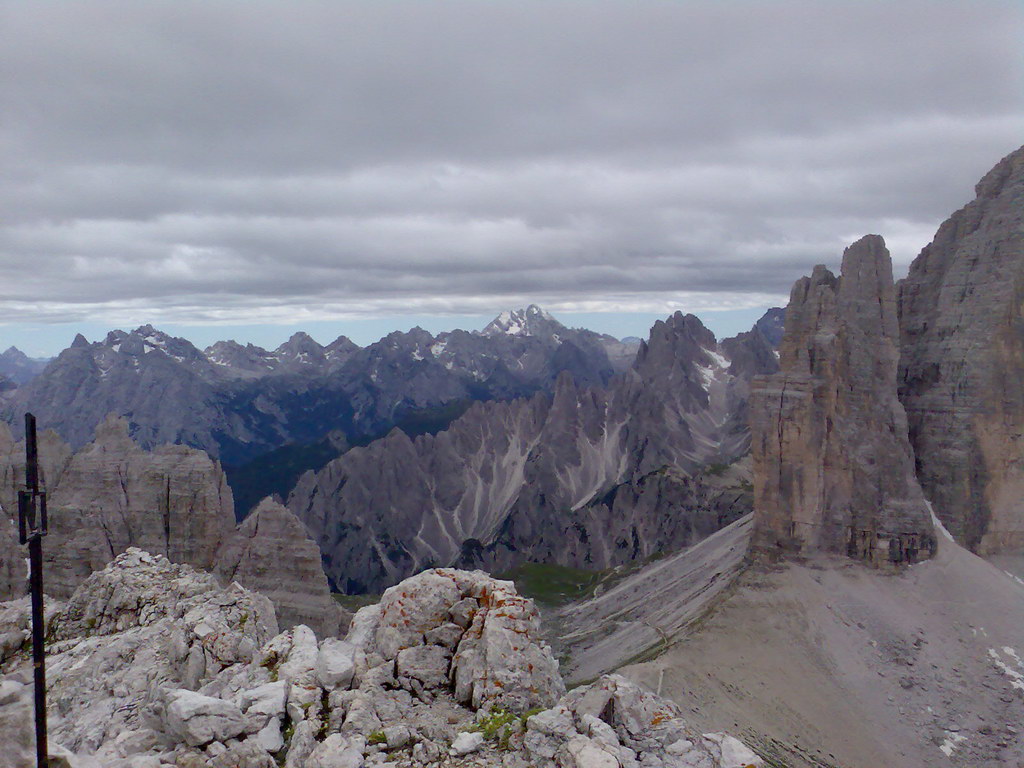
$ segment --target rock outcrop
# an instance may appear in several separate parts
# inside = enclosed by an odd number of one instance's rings
[[[95,441],[73,456],[63,471],[59,481],[50,491],[50,533],[46,541],[47,589],[58,597],[67,597],[91,572],[99,570],[131,545],[166,557],[173,562],[187,563],[206,570],[213,569],[220,546],[234,526],[232,497],[218,463],[201,451],[181,446],[161,446],[150,452],[144,451],[128,437],[127,421],[111,416],[97,428]]]
[[[720,733],[700,734],[688,726],[679,708],[619,676],[610,676],[566,694],[554,658],[539,636],[539,618],[532,602],[517,595],[511,583],[494,580],[484,573],[442,569],[422,573],[389,590],[379,605],[361,609],[346,640],[318,640],[305,625],[275,635],[273,611],[266,599],[237,585],[222,590],[214,577],[132,548],[88,580],[50,616],[50,733],[83,766],[107,768],[276,768],[446,765],[485,768],[734,768],[763,765],[761,759],[733,737]],[[0,729],[11,768],[32,766],[27,652],[11,644],[0,655]],[[24,633],[25,615],[15,604],[0,604],[0,635]]]
[[[52,430],[39,434],[42,475],[49,494],[50,530],[44,544],[47,593],[65,599],[93,572],[99,570],[130,546],[216,573],[228,583],[235,581],[268,595],[276,605],[283,625],[308,624],[324,636],[336,636],[347,624],[348,614],[333,601],[317,548],[299,521],[285,508],[269,500],[236,528],[230,491],[219,463],[200,450],[179,446],[164,446],[145,452],[128,436],[126,420],[110,416],[97,430],[95,441],[74,455]],[[17,490],[24,481],[24,445],[14,442],[6,425],[0,423],[0,500],[5,514],[0,515],[0,593],[9,599],[25,593],[24,548],[19,547],[9,510],[16,510]]]
[[[750,510],[736,503],[744,494],[719,494],[700,477],[708,466],[728,463],[746,451],[750,436],[735,414],[745,414],[743,393],[752,374],[774,370],[775,358],[763,337],[736,344],[736,352],[759,345],[735,371],[712,335],[696,317],[677,314],[654,325],[649,341],[641,344],[634,365],[607,389],[583,388],[563,375],[551,396],[474,405],[445,431],[412,439],[398,431],[364,448],[354,448],[319,471],[304,475],[289,498],[288,507],[306,524],[323,552],[328,575],[343,592],[376,592],[430,565],[455,565],[502,571],[528,559],[599,569],[695,542]]]
[[[285,506],[266,498],[226,539],[216,558],[216,572],[228,583],[235,581],[270,598],[274,604],[280,625],[288,628],[302,623],[313,628],[320,637],[335,637],[345,628],[350,617],[333,599],[322,566],[319,550],[300,521]]]
[[[898,288],[901,335],[900,397],[905,407],[921,485],[941,520],[958,541],[980,553],[1024,549],[1024,146],[1003,159],[976,186],[976,198],[941,225],[933,241],[919,255]]]
[[[771,554],[821,551],[848,554],[876,565],[911,562],[928,557],[934,548],[934,535],[927,503],[916,481],[904,410],[896,396],[899,333],[890,257],[881,237],[869,234],[845,250],[839,279],[821,265],[794,285],[786,315],[778,375],[754,379],[750,404],[754,474],[755,512],[754,550]]]

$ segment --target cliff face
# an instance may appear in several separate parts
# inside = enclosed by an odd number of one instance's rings
[[[228,583],[235,581],[270,598],[275,607],[280,625],[284,628],[304,624],[313,628],[320,637],[334,637],[348,624],[349,616],[331,597],[328,582],[323,570],[319,550],[300,521],[285,506],[265,498],[226,540],[217,557],[216,571]]]
[[[110,416],[97,429],[94,441],[74,455],[52,430],[40,433],[39,442],[43,480],[49,495],[49,533],[44,543],[46,593],[54,597],[66,598],[92,573],[101,569],[130,547],[136,547],[176,562],[216,572],[227,581],[236,581],[271,598],[285,626],[305,623],[326,636],[336,636],[349,617],[333,602],[317,549],[300,522],[282,506],[268,501],[236,528],[230,489],[219,464],[202,451],[181,446],[163,446],[145,452],[128,436],[126,420]],[[25,548],[17,545],[16,496],[24,477],[24,444],[15,442],[5,424],[0,427],[0,600],[25,594]]]
[[[869,234],[845,250],[839,279],[821,265],[794,285],[786,315],[778,375],[754,379],[750,403],[755,495],[754,550],[771,554],[819,551],[843,553],[875,564],[909,562],[928,557],[934,546],[930,515],[914,473],[913,455],[907,438],[907,418],[896,396],[899,333],[890,257],[881,237]]]
[[[50,486],[51,523],[45,549],[48,562],[47,592],[62,598],[68,595],[92,572],[100,569],[131,545],[166,557],[173,562],[186,563],[208,570],[214,566],[217,550],[234,525],[232,498],[219,465],[201,451],[180,446],[163,446],[147,453],[129,439],[126,421],[110,417],[97,428],[95,441],[76,454],[68,462],[56,486]]]
[[[1024,548],[1024,146],[1002,160],[976,186],[976,198],[942,224],[933,241],[919,255],[898,288],[901,332],[900,398],[905,406],[921,484],[942,522],[959,541],[979,553]]]

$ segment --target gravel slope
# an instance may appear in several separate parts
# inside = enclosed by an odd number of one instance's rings
[[[771,569],[743,568],[734,547],[743,545],[747,522],[741,521],[692,549],[635,574],[604,595],[565,612],[566,641],[576,638],[568,668],[580,680],[633,655],[642,646],[657,653],[659,641],[668,646],[655,660],[626,667],[624,673],[682,704],[695,724],[706,730],[731,729],[778,759],[778,765],[852,768],[969,766],[973,768],[1024,767],[1024,583],[1009,574],[1008,562],[993,566],[942,536],[937,558],[894,574],[874,571],[842,558],[825,558]],[[582,622],[605,622],[603,630],[579,631]],[[667,644],[650,629],[651,623],[669,631]],[[702,584],[715,593],[703,601]],[[657,624],[671,615],[671,624]]]

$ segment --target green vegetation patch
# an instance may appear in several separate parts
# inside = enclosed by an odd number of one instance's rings
[[[350,595],[334,592],[332,596],[336,602],[344,608],[354,613],[361,608],[370,605],[380,602],[382,595],[378,594],[364,594]]]
[[[559,606],[589,597],[608,572],[594,571],[552,564],[534,563],[524,563],[505,573],[498,575],[499,578],[513,581],[519,593],[540,603],[552,606]]]

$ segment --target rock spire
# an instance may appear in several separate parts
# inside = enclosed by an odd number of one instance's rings
[[[847,554],[875,565],[909,562],[928,557],[934,544],[929,510],[914,474],[913,456],[907,437],[906,415],[896,396],[899,333],[890,256],[880,235],[867,235],[845,250],[840,278],[821,265],[794,285],[785,320],[785,332],[780,351],[781,373],[754,379],[750,401],[755,494],[754,551],[772,554],[820,551]]]

